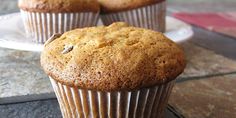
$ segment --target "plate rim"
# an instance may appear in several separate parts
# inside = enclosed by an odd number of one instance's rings
[[[0,38],[0,47],[3,48],[13,49],[16,50],[23,51],[40,52],[42,51],[44,46],[43,45],[43,44],[36,43],[32,42],[27,43],[23,42],[5,41],[7,40]],[[189,39],[193,36],[194,32],[193,34],[192,26],[182,21],[171,16],[166,16],[167,22],[168,20],[169,19],[174,20],[182,24],[184,26],[176,30],[170,31],[172,32],[176,32],[177,34],[177,30],[178,31],[182,28],[184,30],[188,31],[188,35],[186,36],[182,39],[176,42],[175,40],[176,43],[181,43]],[[5,20],[9,18],[16,17],[20,17],[20,12],[14,12],[16,13],[12,13],[3,15],[0,16],[0,23],[3,20]],[[166,32],[164,33],[168,38],[167,34],[170,32]],[[22,46],[19,46],[20,44]],[[16,46],[17,44],[18,46]]]

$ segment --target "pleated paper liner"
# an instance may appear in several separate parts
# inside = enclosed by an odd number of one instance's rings
[[[114,13],[102,14],[101,17],[102,20],[105,25],[109,25],[115,22],[121,21],[126,22],[131,25],[133,26],[145,28],[154,30],[156,31],[165,32],[165,26],[166,8],[166,3],[164,0],[163,2],[157,3],[156,4],[143,7],[131,10],[119,12]]]
[[[171,91],[175,81],[170,82],[162,85],[149,88],[144,88],[140,90],[132,91],[105,92],[96,91],[81,89],[76,88],[78,87],[70,87],[62,84],[51,78],[50,79],[52,85],[57,97],[63,117],[66,118],[84,118],[82,117],[91,118],[98,118],[96,117],[103,118],[159,118],[163,116],[164,110],[167,105],[167,102]]]
[[[96,25],[98,21],[99,13],[88,12],[76,13],[45,13],[29,12],[22,10],[21,9],[21,13],[26,31],[27,36],[28,38],[32,38],[32,40],[38,43],[43,43],[48,39],[55,33],[61,33],[77,28],[87,27],[92,26],[96,26]]]

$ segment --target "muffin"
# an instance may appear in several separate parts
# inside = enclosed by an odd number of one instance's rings
[[[104,24],[107,25],[120,21],[126,22],[133,26],[146,28],[161,32],[165,32],[165,25],[166,5],[166,1],[164,0],[111,0],[98,0],[101,6],[101,18]]]
[[[18,5],[20,9],[24,24],[28,38],[30,38],[34,41],[38,43],[44,43],[49,37],[55,33],[63,33],[63,32],[77,28],[79,28],[91,26],[95,26],[97,23],[99,15],[100,9],[100,7],[97,1],[98,0],[42,0],[19,0]]]
[[[79,117],[99,117],[103,118],[108,117],[112,118],[119,117],[137,117],[154,118],[161,117],[166,106],[172,88],[175,82],[175,78],[185,69],[185,61],[183,51],[173,42],[166,37],[161,33],[150,30],[129,26],[124,23],[120,22],[106,26],[92,27],[72,30],[61,35],[56,35],[46,42],[41,55],[41,64],[45,72],[48,74],[60,105],[61,110],[64,118]]]

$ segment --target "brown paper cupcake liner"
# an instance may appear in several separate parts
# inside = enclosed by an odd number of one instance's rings
[[[21,12],[25,28],[27,37],[38,43],[43,43],[55,33],[62,33],[72,29],[85,27],[94,26],[97,24],[99,13],[88,12],[80,13],[43,13],[33,12],[29,12],[22,10],[21,11]]]
[[[157,31],[164,32],[165,30],[165,25],[166,7],[166,2],[164,1],[153,5],[146,6],[144,7],[126,11],[114,13],[104,14],[101,15],[101,18],[103,22],[105,25],[109,25],[113,23],[113,22],[117,22],[121,21],[126,22],[131,25],[133,26],[145,28],[150,29]]]
[[[81,89],[76,88],[78,87],[70,87],[60,83],[55,80],[50,78],[51,83],[56,94],[60,107],[62,114],[64,118],[72,118],[85,117],[94,118],[98,117],[103,118],[157,118],[162,117],[171,91],[175,81],[170,82],[162,85],[149,88],[144,88],[140,90],[132,91],[107,92],[96,91]]]

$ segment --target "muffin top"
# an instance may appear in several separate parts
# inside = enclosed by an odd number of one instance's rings
[[[56,13],[63,12],[61,13],[70,12],[97,12],[100,10],[100,6],[97,0],[19,0],[18,7],[26,11],[35,12],[47,12]]]
[[[158,3],[166,0],[98,0],[101,6],[103,14],[104,13],[108,13],[115,12],[124,11],[137,8],[153,4]]]
[[[183,51],[174,42],[170,40],[161,33],[141,28],[132,27],[122,22],[118,22],[107,26],[92,27],[80,29],[76,29],[65,33],[62,35],[57,36],[55,40],[49,40],[45,44],[44,49],[41,55],[41,65],[47,74],[54,79],[64,84],[81,88],[103,91],[110,91],[133,90],[145,87],[150,87],[168,82],[176,78],[185,68],[185,61]]]

